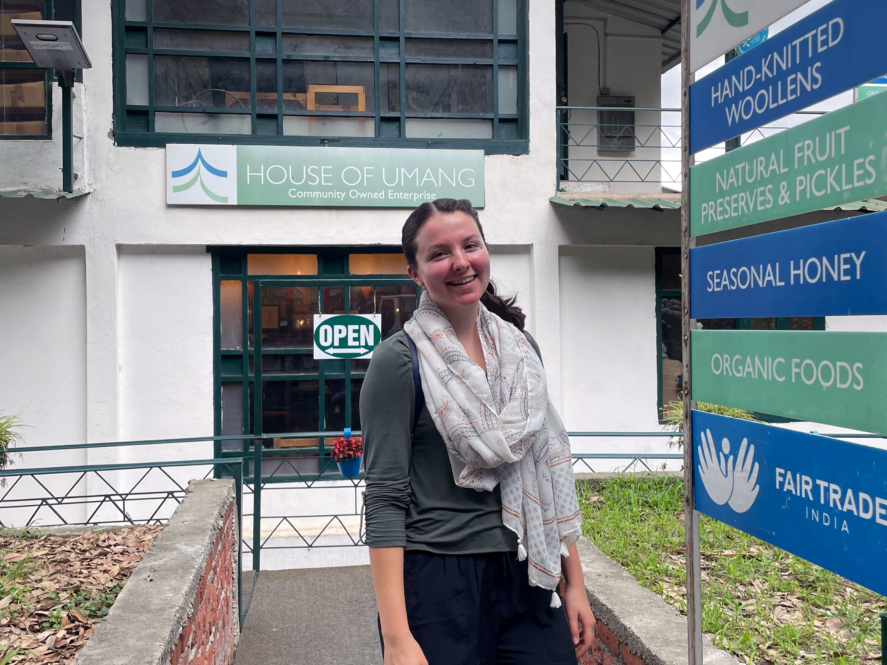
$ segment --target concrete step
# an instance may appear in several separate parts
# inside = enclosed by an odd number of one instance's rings
[[[256,586],[252,588],[253,572],[244,572],[244,602],[249,601],[247,615],[233,665],[370,665],[383,663],[377,628],[377,611],[371,575],[369,566],[344,567],[267,571],[260,572]]]

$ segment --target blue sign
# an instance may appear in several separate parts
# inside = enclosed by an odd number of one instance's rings
[[[833,439],[706,413],[693,411],[693,448],[696,510],[882,594],[887,594],[887,467],[887,451]]]
[[[692,249],[690,283],[691,319],[731,318],[791,317],[887,314],[887,211]]]
[[[872,33],[873,27],[887,25],[887,3],[882,0],[835,0],[786,29],[751,52],[737,58],[690,86],[690,151],[694,153],[764,125],[882,75],[887,56],[887,41]]]
[[[887,76],[882,76],[870,82],[876,84],[887,84]]]
[[[756,47],[764,43],[768,37],[769,29],[765,28],[764,30],[745,41],[739,44],[736,48],[737,53],[740,55],[744,54]]]

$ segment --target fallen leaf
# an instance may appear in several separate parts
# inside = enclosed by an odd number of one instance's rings
[[[825,625],[826,629],[830,632],[835,632],[843,627],[843,621],[838,617],[830,617],[825,621]]]
[[[88,623],[88,621],[84,615],[76,608],[72,608],[70,611],[70,615],[71,615],[77,620],[82,623]]]
[[[10,595],[0,600],[0,609],[7,607],[11,602],[13,597]]]

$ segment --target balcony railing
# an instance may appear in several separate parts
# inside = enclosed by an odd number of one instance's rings
[[[681,110],[672,108],[628,108],[557,106],[557,166],[556,187],[558,191],[574,191],[608,193],[648,193],[679,192],[681,185]],[[822,113],[818,111],[803,111],[779,120],[779,125],[766,125],[739,137],[741,146],[766,138]],[[705,161],[724,154],[726,147],[723,143],[696,154],[696,162]],[[601,119],[601,112],[615,112],[615,116]]]

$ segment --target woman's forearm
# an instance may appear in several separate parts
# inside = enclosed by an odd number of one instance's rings
[[[584,586],[584,577],[578,555],[577,545],[575,543],[568,548],[569,556],[561,558],[563,574],[567,585],[580,585]]]
[[[379,548],[369,547],[371,568],[380,618],[382,637],[403,635],[409,633],[405,603],[403,572],[404,548],[400,547],[389,547]]]

